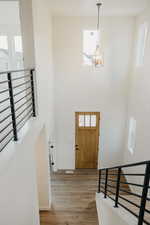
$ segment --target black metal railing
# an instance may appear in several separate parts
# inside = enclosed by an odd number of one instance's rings
[[[120,166],[116,167],[100,169],[99,171],[98,192],[99,193],[103,193],[105,198],[109,197],[110,199],[114,201],[114,207],[117,207],[116,208],[120,206],[122,207],[136,217],[138,221],[137,220],[137,225],[141,225],[145,224],[150,225],[150,169],[150,161],[145,161],[143,162],[125,165]]]
[[[17,141],[18,139],[18,133],[19,131],[31,117],[36,117],[35,100],[34,77],[35,70],[33,69],[26,69],[24,70],[10,71],[4,72],[0,72],[0,152],[2,151],[11,140]]]

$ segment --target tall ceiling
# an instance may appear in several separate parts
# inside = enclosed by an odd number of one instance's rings
[[[53,15],[60,16],[93,16],[97,15],[96,2],[96,0],[49,0],[50,5]],[[128,15],[135,16],[142,12],[147,6],[148,4],[148,0],[102,0],[103,6],[102,11],[103,15],[109,16],[114,15],[122,15],[126,16]]]

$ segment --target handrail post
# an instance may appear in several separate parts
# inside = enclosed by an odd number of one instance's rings
[[[106,173],[105,182],[105,189],[104,198],[107,198],[107,190],[108,176],[108,169],[106,169]]]
[[[146,203],[147,199],[148,191],[150,179],[150,163],[149,163],[146,165],[145,174],[143,188],[141,201],[140,208],[139,216],[138,225],[143,225],[144,216],[145,212]]]
[[[13,89],[12,81],[11,76],[11,72],[8,72],[7,75],[8,81],[8,85],[9,91],[10,101],[11,113],[12,119],[13,131],[14,141],[17,141],[18,140],[17,127],[16,121],[15,108],[14,100]]]
[[[119,207],[118,206],[119,193],[120,187],[120,182],[121,172],[121,168],[118,168],[117,182],[116,191],[115,204],[115,208]]]
[[[30,70],[31,78],[31,83],[32,97],[32,103],[33,113],[33,117],[36,117],[35,102],[35,98],[34,87],[34,81],[33,74],[34,70],[32,70],[34,69]]]
[[[98,193],[100,193],[101,185],[101,170],[99,170],[99,175],[98,188]]]

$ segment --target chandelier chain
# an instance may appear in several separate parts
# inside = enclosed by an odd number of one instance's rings
[[[100,28],[100,8],[102,5],[103,4],[99,2],[98,4],[97,2],[98,13],[98,17],[97,30],[101,29]]]

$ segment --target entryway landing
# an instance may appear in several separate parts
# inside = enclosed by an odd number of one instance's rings
[[[69,174],[65,171],[61,171],[52,174],[52,210],[49,212],[40,212],[41,221],[41,225],[94,225],[98,225],[98,220],[96,208],[95,195],[97,188],[98,172],[94,169],[76,169],[73,174]]]

